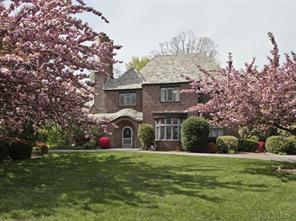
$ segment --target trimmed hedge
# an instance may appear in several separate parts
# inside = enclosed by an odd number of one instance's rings
[[[233,153],[238,150],[238,138],[237,138],[233,136],[219,136],[217,139],[216,143],[218,147],[218,151],[221,153]]]
[[[1,139],[0,140],[0,161],[7,159],[9,156],[9,142],[7,140]]]
[[[290,146],[288,154],[296,154],[296,136],[292,136],[287,138],[290,144]]]
[[[138,134],[141,144],[146,150],[150,148],[150,146],[154,144],[155,137],[154,137],[155,135],[153,127],[151,124],[140,124],[138,131]]]
[[[268,138],[267,138],[265,146],[267,151],[271,153],[280,154],[288,154],[290,151],[291,144],[287,138],[282,136],[272,136]]]
[[[207,147],[209,132],[209,124],[206,119],[205,119],[201,117],[189,117],[183,122],[181,130],[182,138],[182,147],[186,150],[194,152],[207,152]]]
[[[18,160],[29,159],[31,158],[32,150],[33,148],[31,144],[20,142],[14,142],[10,144],[9,149],[9,153],[12,160]]]
[[[242,139],[238,139],[238,150],[240,151],[249,152],[253,152],[257,151],[258,147],[258,142],[253,140],[254,139],[248,139],[240,138]]]
[[[7,159],[9,156],[12,160],[29,159],[31,158],[32,150],[33,148],[31,144],[24,140],[16,138],[5,136],[0,136],[0,157],[3,161],[3,159]]]

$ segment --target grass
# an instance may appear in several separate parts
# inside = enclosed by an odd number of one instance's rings
[[[262,221],[296,221],[296,176],[288,173],[280,173],[276,171],[277,166],[288,167],[296,165],[284,165],[275,162],[240,159],[216,158],[199,157],[117,152],[110,153],[89,153],[53,154],[45,158],[22,161],[8,162],[0,164],[0,221],[22,220],[51,221],[75,220],[126,221],[174,221],[223,221],[251,221],[255,220]]]

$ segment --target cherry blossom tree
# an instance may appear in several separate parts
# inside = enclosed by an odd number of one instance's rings
[[[285,54],[284,62],[281,65],[279,52],[277,44],[272,33],[268,33],[271,42],[273,46],[271,54],[268,58],[269,62],[260,70],[255,64],[255,57],[250,64],[245,63],[245,68],[238,70],[234,68],[232,58],[230,53],[227,67],[216,70],[210,71],[197,67],[204,73],[204,78],[199,82],[189,78],[186,79],[191,80],[191,88],[183,92],[187,93],[208,94],[211,99],[205,103],[200,103],[190,108],[188,111],[196,111],[208,115],[212,123],[228,126],[246,126],[253,127],[257,125],[263,125],[267,127],[275,127],[296,135],[296,129],[292,129],[296,122],[296,55],[293,51],[291,54]]]
[[[0,1],[0,119],[0,125],[21,132],[25,125],[30,124],[36,127],[41,126],[50,121],[56,122],[63,126],[67,126],[71,122],[93,122],[86,111],[87,103],[92,99],[93,91],[84,81],[88,78],[87,71],[95,71],[104,74],[113,61],[114,49],[120,48],[113,45],[113,41],[104,41],[107,35],[95,31],[86,23],[79,19],[77,15],[83,13],[88,12],[93,14],[104,22],[109,22],[100,12],[88,6],[81,0],[74,1],[70,0],[16,0]]]

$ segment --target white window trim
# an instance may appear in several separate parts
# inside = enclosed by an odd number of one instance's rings
[[[181,120],[180,118],[169,118],[170,119],[171,119],[171,123],[169,124],[168,125],[167,120],[168,118],[162,118],[161,119],[157,119],[155,122],[155,140],[158,141],[180,141],[181,135],[180,128],[181,130]],[[178,137],[177,139],[173,139],[173,128],[176,127],[178,128]],[[170,127],[171,129],[171,139],[166,139],[167,131],[167,127]],[[165,139],[161,139],[161,127],[164,127],[164,133]],[[173,119],[177,119],[177,123],[173,123]],[[159,122],[162,120],[166,121],[163,123]],[[160,129],[157,129],[158,128]]]

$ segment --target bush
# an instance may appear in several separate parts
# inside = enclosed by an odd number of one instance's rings
[[[259,141],[258,144],[258,152],[264,152],[265,150],[265,142],[263,141]]]
[[[39,156],[44,156],[42,155],[48,154],[48,148],[47,144],[39,141],[38,141],[34,144],[33,151],[34,153]]]
[[[288,154],[290,149],[290,145],[291,145],[289,141],[286,137],[280,136],[271,136],[266,140],[265,147],[268,152],[278,154]]]
[[[212,143],[216,144],[217,137],[209,137],[208,139],[208,143]]]
[[[296,136],[292,136],[287,138],[290,144],[290,145],[289,149],[288,154],[296,154]]]
[[[265,140],[267,139],[260,139],[258,136],[254,135],[252,136],[248,137],[250,138],[246,138],[244,139],[248,139],[256,142]]]
[[[217,153],[218,152],[218,148],[216,144],[212,142],[210,142],[209,144],[208,142],[207,148],[207,152],[210,153]]]
[[[144,148],[145,149],[149,149],[152,144],[153,146],[154,142],[154,130],[152,125],[148,124],[140,124],[138,131],[138,134],[141,144]]]
[[[241,138],[248,138],[253,139],[257,141],[262,140],[260,141],[265,141],[269,136],[278,135],[278,132],[276,128],[272,127],[266,128],[266,126],[262,125],[257,125],[257,126],[252,128],[246,127],[240,127],[238,132]]]
[[[9,156],[9,144],[8,140],[3,137],[0,137],[0,161],[7,159]]]
[[[182,147],[186,150],[194,152],[207,152],[207,147],[209,132],[209,125],[207,121],[204,118],[200,117],[189,117],[183,122],[182,127],[182,133],[181,131],[182,137]]]
[[[88,142],[83,144],[82,147],[82,149],[87,149],[85,150],[90,149],[96,149],[97,145],[95,140],[92,140]]]
[[[12,160],[16,160],[29,159],[31,158],[32,150],[32,145],[22,140],[14,140],[9,146],[9,154],[12,159]]]
[[[103,136],[99,138],[97,144],[98,142],[98,146],[103,149],[107,149],[110,148],[111,143],[111,139],[107,136]]]
[[[71,135],[73,136],[73,140],[76,146],[83,146],[85,144],[86,147],[87,145],[87,144],[90,140],[90,139],[85,137],[87,136],[85,135],[83,127],[80,128],[79,126],[73,126],[71,129]]]
[[[45,143],[47,141],[48,135],[48,130],[44,128],[43,129],[39,129],[37,130],[36,139],[37,141]]]
[[[233,136],[219,136],[217,139],[216,143],[218,147],[218,151],[221,153],[232,153],[238,150],[238,138],[237,138]]]
[[[253,140],[254,139],[246,139],[240,138],[242,139],[238,139],[238,150],[241,151],[249,152],[253,152],[257,151],[258,147],[258,142]]]
[[[55,124],[49,128],[47,136],[47,143],[49,147],[65,147],[69,146],[67,135],[65,134],[64,133],[62,129],[59,125]]]
[[[73,124],[67,131],[68,140],[70,140],[69,144],[70,143],[73,144],[75,146],[82,147],[85,143],[85,146],[89,146],[90,143],[97,140],[99,138],[106,135],[103,131],[102,128],[98,128],[97,126],[91,125],[82,124],[78,125],[77,124]],[[87,133],[85,132],[86,130],[87,132]]]

